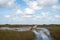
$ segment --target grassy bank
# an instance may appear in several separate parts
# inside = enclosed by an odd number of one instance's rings
[[[54,40],[60,40],[60,27],[53,27],[49,28],[49,29],[51,33],[51,37],[52,36]]]
[[[34,34],[33,32],[29,31],[20,32],[14,31],[9,31],[5,30],[5,31],[0,30],[0,40],[34,40],[35,35]]]

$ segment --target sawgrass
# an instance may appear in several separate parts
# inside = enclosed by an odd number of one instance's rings
[[[6,30],[2,31],[4,30],[0,30],[0,40],[34,40],[35,36],[35,34],[31,31],[17,32],[19,31],[10,31]],[[40,26],[38,27],[48,28],[50,31],[51,35],[53,39],[54,40],[60,40],[60,25],[42,25],[44,26]],[[16,24],[16,26],[17,26],[17,25]],[[12,26],[11,25],[11,27],[12,27]],[[14,25],[14,27],[15,27],[15,26]],[[20,27],[20,26],[19,25],[19,27]]]
[[[52,27],[50,28],[49,28],[51,35],[53,39],[54,40],[60,40],[60,27]]]
[[[0,30],[0,40],[34,40],[35,35],[34,34],[32,31],[27,31],[21,32],[15,31],[11,31],[3,30],[5,31]]]

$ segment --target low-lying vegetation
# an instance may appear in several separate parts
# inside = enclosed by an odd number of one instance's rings
[[[34,40],[35,36],[35,34],[31,31],[25,31],[21,32],[17,31],[13,31],[3,30],[5,31],[1,30],[0,31],[0,40]],[[51,35],[53,39],[54,40],[60,40],[60,25],[38,25],[38,27],[48,28],[50,31]],[[0,26],[1,27],[7,27],[5,26],[10,27],[21,27],[21,24],[20,26],[16,25],[12,25],[14,26],[10,25],[12,26],[6,25],[7,26],[1,25]],[[26,27],[33,26],[35,25],[27,25],[29,26],[25,25],[25,27],[28,26]],[[23,24],[22,27],[24,27]]]
[[[60,40],[60,27],[52,27],[50,28],[49,28],[51,35],[53,39],[54,40]]]
[[[5,31],[1,30],[0,31],[0,40],[34,40],[35,35],[34,34],[32,31],[25,31],[21,32],[15,31],[11,31],[3,30]]]

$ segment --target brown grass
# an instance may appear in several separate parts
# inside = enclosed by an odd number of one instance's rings
[[[13,31],[9,31],[5,30],[5,31],[0,30],[0,40],[34,40],[35,35],[34,34],[32,31],[27,31],[21,32]],[[60,25],[39,25],[38,27],[48,28],[50,30],[52,38],[55,40],[60,40]],[[10,27],[12,27],[11,25]],[[4,26],[5,26],[5,25],[4,24]],[[16,26],[17,26],[17,25],[16,24]],[[1,26],[0,25],[0,27],[1,27]],[[14,27],[15,27],[15,26],[14,25]],[[20,27],[20,26],[19,25],[19,27]]]
[[[52,38],[55,40],[60,40],[60,27],[53,27],[49,28],[49,29],[51,33]]]
[[[6,31],[8,30],[4,31],[0,30],[0,40],[33,40],[35,36],[33,32],[31,31],[18,32],[16,31]]]

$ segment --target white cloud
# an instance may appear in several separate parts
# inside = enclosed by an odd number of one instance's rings
[[[55,10],[60,10],[60,6],[54,5],[51,7]]]
[[[27,18],[31,18],[33,16],[31,15],[25,15],[21,17]]]
[[[10,15],[5,15],[5,18],[10,18]]]
[[[34,14],[35,11],[33,9],[29,8],[25,8],[24,13],[27,14]]]
[[[0,0],[0,7],[4,7],[12,9],[14,9],[14,10],[18,8],[19,5],[16,3],[16,0]]]
[[[40,23],[43,19],[44,21],[47,20],[45,21],[53,20],[54,21],[56,17],[57,18],[60,19],[60,15],[56,15],[53,17],[51,17],[49,12],[42,12],[38,17],[35,13],[36,10],[40,10],[45,8],[53,6],[51,7],[56,10],[60,10],[60,7],[59,9],[60,6],[56,6],[54,5],[59,1],[57,0],[39,0],[33,1],[25,0],[25,1],[29,7],[25,8],[23,11],[19,9],[18,8],[19,5],[16,3],[16,0],[0,0],[0,7],[7,7],[13,9],[17,9],[15,10],[16,14],[11,15],[7,15],[3,17],[8,18],[11,20],[19,21],[23,20],[23,21],[27,20],[31,20],[31,21],[35,20],[36,21],[40,21]],[[34,15],[35,15],[35,16],[34,17]],[[55,18],[54,18],[54,17],[55,17]]]
[[[60,15],[55,15],[55,18],[59,18],[60,20]]]
[[[41,14],[42,18],[45,18],[49,16],[50,15],[49,12],[42,12]]]
[[[14,0],[0,0],[0,6],[4,6],[11,5],[14,3]]]
[[[47,19],[50,17],[50,13],[48,12],[43,12],[38,16],[33,16],[34,18],[32,19],[36,20],[40,20]]]
[[[37,1],[32,1],[34,2],[31,1],[27,4],[31,7],[30,8],[37,10],[45,8],[43,7],[45,6],[39,6]]]
[[[36,10],[40,10],[51,6],[57,3],[59,1],[57,0],[37,0],[33,1],[29,0],[24,0],[29,7]]]
[[[21,10],[17,9],[16,12],[16,14],[22,14],[23,12]]]
[[[24,15],[20,17],[22,17],[26,19],[28,19],[28,18],[32,20],[37,20],[48,19],[50,15],[50,13],[48,12],[42,12],[41,14],[37,16],[31,15],[22,14]]]
[[[52,5],[58,2],[58,0],[37,0],[40,5]]]
[[[36,16],[32,19],[35,20],[41,20],[41,16]]]

